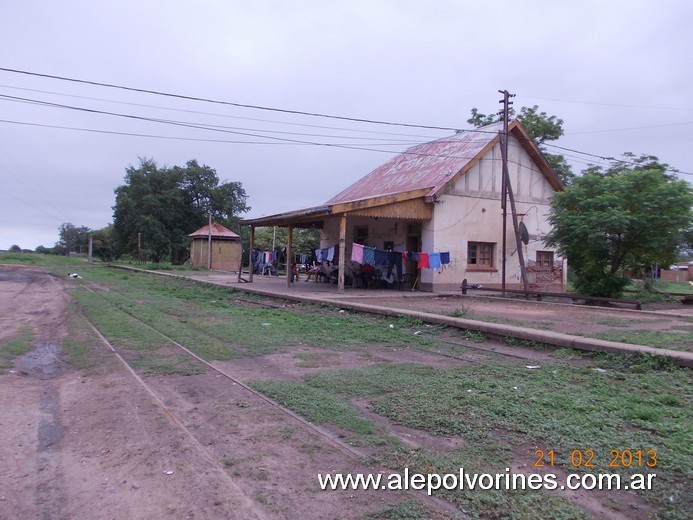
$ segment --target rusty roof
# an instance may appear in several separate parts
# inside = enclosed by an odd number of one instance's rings
[[[498,132],[503,126],[499,123],[486,126],[481,131],[467,131],[412,147],[394,157],[329,200],[325,204],[333,204],[427,188],[433,192],[437,191],[470,162],[478,159],[478,154],[498,137]]]
[[[244,219],[241,223],[255,225],[284,225],[289,222],[317,221],[326,216],[333,214],[333,210],[346,211],[361,207],[369,201],[379,204],[387,203],[394,195],[401,199],[407,195],[434,199],[448,183],[452,182],[462,175],[487,153],[500,139],[499,133],[502,129],[502,123],[494,123],[475,130],[464,131],[444,138],[414,146],[397,155],[320,206],[274,215],[252,219]],[[509,130],[527,152],[555,190],[563,190],[563,184],[536,144],[519,121],[514,119],[509,125]],[[354,207],[347,210],[344,205]]]
[[[211,225],[211,234],[212,238],[221,239],[228,239],[228,240],[241,238],[238,235],[220,224],[213,222]],[[192,238],[207,238],[210,234],[210,225],[206,225],[191,234],[187,235]]]

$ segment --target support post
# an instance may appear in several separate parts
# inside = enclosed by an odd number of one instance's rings
[[[253,281],[253,264],[252,255],[254,248],[255,226],[251,225],[250,231],[249,246],[249,282],[252,283]]]
[[[346,264],[345,259],[345,253],[346,249],[345,245],[346,237],[346,229],[347,213],[343,213],[340,218],[339,239],[339,255],[338,278],[338,293],[343,293],[345,284],[345,268]]]
[[[287,287],[291,287],[292,265],[293,254],[292,247],[292,238],[293,228],[292,224],[288,224],[288,231],[286,251],[286,275]]]

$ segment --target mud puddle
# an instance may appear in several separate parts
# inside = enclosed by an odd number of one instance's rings
[[[55,342],[41,342],[35,344],[31,350],[17,359],[16,364],[17,370],[27,375],[41,379],[52,379],[59,375],[64,363],[60,355],[60,350],[59,345]]]

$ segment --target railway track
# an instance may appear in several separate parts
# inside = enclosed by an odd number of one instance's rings
[[[342,451],[345,455],[364,460],[369,454],[344,441],[336,434],[327,429],[308,421],[301,416],[254,389],[228,371],[221,368],[206,360],[162,331],[145,322],[131,312],[106,300],[115,312],[121,312],[137,322],[144,328],[160,336],[177,349],[196,362],[220,376],[233,385],[240,388],[252,397],[261,401],[288,417],[290,421],[313,434],[329,445]],[[121,354],[120,349],[113,345],[89,318],[86,309],[80,307],[82,316],[102,343],[120,362],[143,389],[155,402],[171,420],[173,424],[195,444],[209,463],[214,465],[228,475],[223,466],[197,437],[193,431],[185,425],[183,420],[169,407],[157,393],[137,372],[133,367]],[[435,510],[440,510],[459,515],[463,512],[453,504],[443,499],[431,496],[422,491],[410,490],[409,493]],[[101,297],[107,292],[111,297],[115,294],[124,298],[126,297],[114,290],[87,280],[80,280],[82,288]],[[283,308],[285,307],[249,300],[242,300],[247,304],[253,304],[271,308]],[[380,471],[385,477],[399,473],[385,468],[380,468]],[[465,361],[470,361],[464,358],[441,353],[429,352],[430,353]],[[229,480],[236,489],[237,485],[229,476]]]

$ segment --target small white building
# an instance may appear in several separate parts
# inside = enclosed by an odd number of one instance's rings
[[[501,286],[504,252],[506,288],[522,288],[522,283],[518,249],[510,203],[507,207],[505,251],[503,251],[503,213],[501,209],[502,169],[500,124],[494,124],[413,147],[394,157],[320,206],[246,221],[252,228],[265,226],[318,227],[321,231],[321,248],[335,247],[341,275],[339,289],[343,290],[343,274],[350,261],[354,243],[387,251],[422,253],[444,253],[449,262],[436,268],[422,268],[417,255],[409,255],[404,266],[411,284],[416,279],[418,288],[425,291],[443,291],[458,290],[463,280],[488,286]],[[565,289],[567,263],[542,241],[550,227],[547,218],[553,193],[563,189],[563,185],[539,149],[518,120],[509,125],[508,154],[508,175],[515,202],[517,223],[522,231],[522,248],[530,290],[555,291]]]

